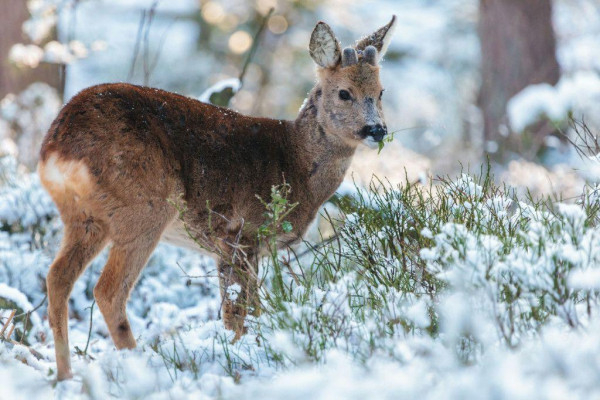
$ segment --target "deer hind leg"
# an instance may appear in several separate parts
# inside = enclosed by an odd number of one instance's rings
[[[145,231],[136,236],[134,240],[122,242],[115,241],[110,251],[108,261],[94,290],[94,296],[107,325],[115,346],[119,349],[136,347],[136,341],[132,333],[126,313],[126,304],[130,294],[141,272],[145,266],[152,252],[155,248],[167,223],[172,219],[172,215],[166,216],[151,216],[145,215],[146,221],[153,219],[154,224],[150,227],[146,226]]]
[[[245,319],[249,311],[253,313],[257,312],[258,302],[258,292],[257,275],[254,269],[246,263],[242,261],[230,263],[220,259],[218,268],[222,301],[222,316],[224,324],[226,328],[235,332],[234,342],[247,332],[244,326]]]
[[[58,380],[63,380],[72,377],[70,362],[70,356],[68,336],[68,300],[75,282],[89,263],[107,244],[107,229],[100,221],[96,221],[93,217],[84,217],[81,221],[72,220],[65,223],[65,231],[61,248],[56,258],[50,267],[47,277],[48,309],[49,322],[54,335]]]

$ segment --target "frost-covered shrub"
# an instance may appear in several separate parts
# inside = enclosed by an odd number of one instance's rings
[[[391,353],[397,341],[413,335],[428,335],[455,346],[458,358],[464,362],[475,362],[483,348],[503,343],[510,348],[518,347],[523,340],[535,337],[549,322],[571,328],[586,326],[598,303],[598,286],[582,282],[600,280],[600,233],[596,227],[597,209],[593,188],[583,197],[583,205],[557,203],[520,198],[511,190],[495,186],[488,173],[477,177],[464,174],[455,181],[443,179],[429,188],[411,185],[394,188],[380,181],[373,182],[370,191],[358,190],[356,196],[337,199],[343,215],[343,221],[334,221],[337,235],[296,263],[280,258],[265,268],[284,271],[286,290],[278,297],[271,293],[266,296],[267,316],[263,316],[261,329],[267,343],[270,334],[285,330],[290,346],[273,346],[277,358],[321,360],[330,349],[343,349],[358,360],[365,360],[380,352]]]
[[[94,261],[75,286],[70,303],[70,333],[75,380],[52,389],[47,376],[54,377],[54,351],[43,304],[35,313],[36,334],[26,336],[38,359],[26,347],[0,342],[0,370],[8,377],[21,376],[0,388],[0,395],[19,393],[32,397],[52,391],[75,398],[280,398],[283,393],[294,393],[299,398],[369,397],[378,399],[413,398],[481,398],[498,399],[528,398],[591,398],[600,394],[598,362],[598,297],[600,274],[597,187],[589,187],[576,204],[536,201],[494,184],[485,172],[480,177],[465,174],[454,180],[439,179],[427,187],[409,184],[397,187],[375,180],[369,190],[359,188],[336,197],[325,216],[331,220],[333,235],[318,243],[305,243],[299,248],[274,252],[260,266],[262,315],[247,318],[248,334],[232,344],[233,333],[225,330],[219,318],[220,298],[214,263],[202,256],[162,245],[155,251],[130,298],[128,314],[139,345],[135,351],[115,351],[103,320],[93,302],[93,288],[106,260],[106,252]],[[55,210],[35,176],[20,172],[13,159],[5,158],[0,193],[3,227],[0,239],[0,281],[4,292],[16,294],[22,309],[33,307],[43,301],[43,280],[60,238],[60,224]],[[284,220],[290,206],[283,192],[274,191],[275,196],[265,204],[268,217],[260,233],[268,242],[279,229],[289,229]]]
[[[40,185],[37,175],[20,172],[13,157],[5,156],[0,159],[0,227],[0,281],[29,295],[29,300],[36,305],[44,297],[45,277],[47,269],[58,242],[57,237],[60,227],[57,223],[57,211],[49,196]]]
[[[0,140],[12,140],[16,145],[16,154],[20,162],[24,164],[31,170],[35,170],[38,158],[38,150],[41,146],[42,140],[62,105],[62,100],[58,94],[57,90],[42,82],[35,82],[28,86],[25,90],[18,94],[9,94],[0,101],[0,119],[3,123],[0,127]]]

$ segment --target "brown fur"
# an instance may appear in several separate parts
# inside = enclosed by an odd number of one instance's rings
[[[89,263],[108,243],[112,243],[108,262],[94,290],[95,297],[117,348],[132,348],[136,345],[126,314],[127,299],[151,253],[161,238],[194,247],[194,242],[186,238],[185,226],[204,249],[218,256],[225,327],[235,330],[237,338],[244,333],[244,320],[248,310],[258,312],[256,261],[261,252],[256,239],[256,228],[264,222],[264,207],[256,196],[269,200],[272,186],[287,182],[292,190],[289,200],[299,205],[288,217],[294,232],[279,237],[283,246],[301,237],[321,206],[339,186],[357,146],[364,138],[360,133],[365,124],[383,120],[380,97],[379,67],[360,62],[347,67],[320,68],[318,82],[295,122],[251,117],[162,90],[125,84],[105,84],[86,89],[73,98],[59,113],[43,142],[38,169],[42,182],[56,203],[65,226],[63,244],[48,273],[49,317],[55,340],[59,380],[71,377],[67,324],[67,301],[75,281]],[[236,301],[230,300],[225,291],[235,282],[242,288]],[[340,100],[338,93],[341,88],[352,92],[353,101]],[[182,222],[177,218],[182,209]]]

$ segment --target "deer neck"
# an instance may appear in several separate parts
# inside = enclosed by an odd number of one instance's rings
[[[308,183],[308,189],[314,203],[322,204],[333,194],[342,181],[356,149],[356,145],[349,144],[336,136],[328,133],[318,117],[318,105],[321,100],[321,88],[317,85],[310,93],[293,124],[293,131],[292,138],[295,142],[293,146],[298,153],[295,158],[297,165],[298,171],[302,171],[303,180]]]

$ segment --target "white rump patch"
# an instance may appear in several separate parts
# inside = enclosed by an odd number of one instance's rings
[[[56,154],[52,154],[40,169],[40,176],[45,180],[61,186],[65,184],[65,176],[57,164],[58,158]]]
[[[45,162],[41,162],[38,166],[38,173],[42,182],[48,191],[54,195],[62,193],[68,190],[72,190],[78,197],[83,197],[93,190],[93,183],[90,176],[88,168],[83,161],[77,160],[62,160],[58,154],[54,153],[49,156]]]

